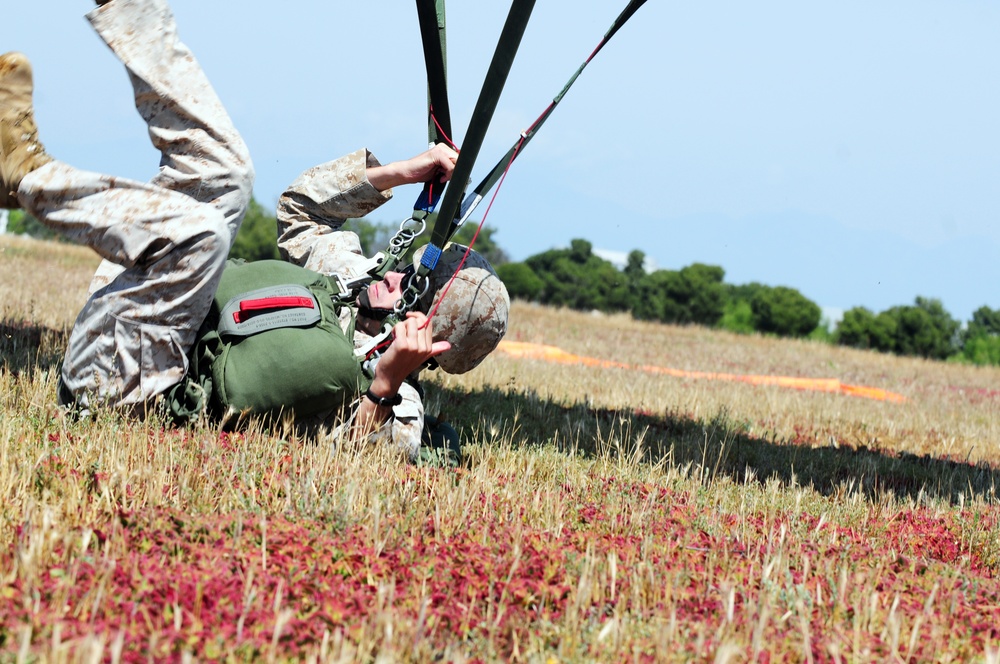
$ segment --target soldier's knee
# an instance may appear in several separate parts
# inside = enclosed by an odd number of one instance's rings
[[[231,245],[231,236],[225,215],[213,207],[205,206],[204,212],[205,218],[199,226],[199,231],[193,239],[198,251],[204,256],[205,264],[213,267],[220,266],[226,262]]]

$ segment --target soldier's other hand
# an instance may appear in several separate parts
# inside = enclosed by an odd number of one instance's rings
[[[444,144],[436,144],[434,147],[410,159],[390,163],[383,166],[371,166],[366,169],[366,175],[371,185],[382,192],[399,185],[431,181],[442,184],[448,182],[452,177],[458,154],[455,150]]]
[[[405,320],[397,323],[393,330],[394,339],[379,361],[376,372],[376,380],[386,381],[385,387],[395,392],[407,376],[430,359],[450,349],[452,345],[447,341],[434,342],[432,322],[421,312],[408,312]]]
[[[432,180],[436,183],[445,183],[451,180],[458,154],[455,150],[443,143],[439,143],[423,153],[404,162],[405,166],[404,171],[409,183],[426,182]]]

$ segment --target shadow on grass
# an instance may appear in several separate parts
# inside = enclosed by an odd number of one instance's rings
[[[620,409],[595,409],[583,404],[564,405],[539,396],[533,391],[514,393],[492,387],[470,392],[427,384],[428,404],[437,406],[443,416],[460,431],[464,440],[510,440],[513,445],[533,446],[552,445],[565,452],[591,456],[611,454],[684,468],[688,466],[707,480],[725,475],[742,484],[751,477],[759,481],[775,478],[784,483],[809,486],[826,495],[858,491],[873,499],[887,493],[915,499],[920,494],[955,502],[960,494],[995,498],[1000,471],[985,464],[971,464],[951,459],[850,446],[811,446],[748,433],[747,427],[721,413],[710,419],[697,419],[682,413],[649,414]],[[60,367],[68,333],[21,320],[0,317],[0,359],[4,370],[14,375]]]
[[[68,334],[66,330],[54,329],[23,320],[0,317],[0,367],[16,377],[30,371],[50,369],[61,366]]]
[[[582,404],[564,405],[542,398],[532,391],[513,394],[493,387],[470,392],[432,387],[428,395],[440,404],[441,414],[462,432],[463,440],[511,440],[515,446],[554,445],[562,451],[590,456],[605,454],[639,457],[647,463],[665,462],[679,468],[689,466],[707,480],[725,475],[742,484],[750,477],[762,482],[774,477],[783,483],[809,486],[826,495],[859,492],[872,500],[888,493],[916,499],[919,495],[955,502],[960,494],[995,498],[1000,471],[985,464],[971,464],[949,459],[861,447],[804,445],[748,433],[746,427],[721,413],[707,421],[682,414],[645,414],[627,410],[595,409]]]

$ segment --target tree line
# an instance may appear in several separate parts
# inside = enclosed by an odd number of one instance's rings
[[[839,345],[938,360],[957,360],[983,365],[1000,365],[1000,311],[984,306],[977,310],[965,328],[945,310],[940,300],[917,296],[913,305],[894,306],[877,314],[862,306],[849,309],[834,330],[822,317],[821,308],[794,288],[753,283],[738,285],[725,283],[723,267],[696,263],[677,270],[644,271],[645,255],[641,250],[632,250],[622,271],[594,253],[591,242],[574,238],[568,248],[547,250],[520,263],[504,263],[497,268],[512,297],[574,309],[629,313],[638,319],[685,325],[690,324],[742,333],[755,333],[794,338],[807,337]]]
[[[1000,312],[983,305],[964,327],[934,298],[917,297],[912,305],[895,306],[877,313],[863,307],[849,308],[834,329],[822,318],[821,308],[794,288],[753,283],[738,285],[725,283],[723,267],[697,263],[675,270],[645,271],[645,252],[632,250],[622,270],[594,253],[591,241],[573,238],[568,248],[551,249],[532,256],[521,262],[513,262],[495,240],[496,229],[484,226],[475,241],[475,248],[491,262],[505,283],[512,298],[585,311],[628,312],[636,319],[683,325],[696,325],[744,334],[756,333],[793,338],[805,337],[856,348],[940,360],[956,360],[982,365],[1000,365]],[[253,199],[229,256],[254,261],[278,257],[275,218]],[[364,253],[369,256],[386,247],[399,226],[360,219],[348,221],[345,227],[358,233]],[[7,231],[51,240],[57,235],[29,215],[17,209],[10,214]],[[471,221],[459,229],[454,241],[468,244],[478,229]],[[414,242],[414,249],[429,241],[427,231]]]

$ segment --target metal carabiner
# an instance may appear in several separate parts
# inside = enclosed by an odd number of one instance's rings
[[[399,258],[412,244],[416,237],[423,233],[426,228],[426,222],[422,220],[411,218],[402,221],[398,230],[389,241],[390,252]]]
[[[415,308],[417,304],[424,296],[428,292],[430,285],[430,279],[416,274],[409,281],[409,285],[394,306],[394,313],[401,315]]]

